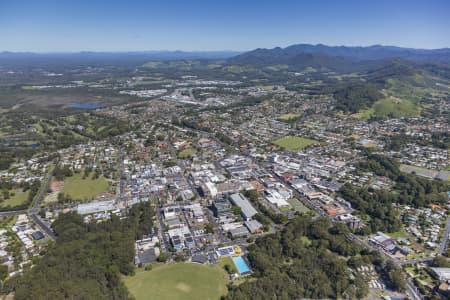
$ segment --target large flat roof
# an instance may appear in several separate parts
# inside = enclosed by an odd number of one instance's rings
[[[235,193],[230,196],[230,198],[233,204],[240,207],[245,217],[249,218],[253,217],[257,213],[256,209],[252,206],[248,199],[244,197],[241,193]]]
[[[450,280],[450,268],[431,268],[438,276],[440,280],[446,280],[444,281]]]

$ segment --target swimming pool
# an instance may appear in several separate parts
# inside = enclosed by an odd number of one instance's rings
[[[241,256],[237,256],[239,257],[233,257],[232,259],[240,274],[240,275],[244,275],[250,273],[250,269],[249,267],[245,261]]]

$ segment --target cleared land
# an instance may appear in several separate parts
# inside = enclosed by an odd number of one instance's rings
[[[297,118],[301,115],[299,114],[290,113],[288,114],[284,114],[279,116],[279,119],[285,121],[286,121]]]
[[[74,199],[82,200],[87,199],[87,200],[94,199],[104,192],[108,191],[109,185],[107,181],[104,177],[100,177],[94,180],[91,176],[85,179],[82,179],[82,173],[76,173],[71,177],[67,177],[64,182],[64,186],[61,192],[67,195],[69,195]]]
[[[371,108],[360,112],[353,115],[355,117],[363,120],[367,120],[372,116],[385,118],[388,117],[416,117],[420,115],[420,110],[419,106],[408,100],[402,100],[391,96],[384,99],[379,100],[373,104]]]
[[[438,178],[442,180],[450,180],[450,172],[446,171],[439,171],[428,169],[421,167],[403,164],[400,166],[400,170],[404,172],[410,173],[414,173],[420,176],[422,176],[428,178]]]
[[[311,139],[300,137],[291,136],[287,136],[273,142],[273,145],[274,144],[283,148],[289,151],[296,151],[301,150],[311,145],[319,143],[316,141]]]
[[[373,107],[377,116],[382,116],[409,117],[415,117],[419,115],[419,107],[411,101],[399,99],[392,96],[388,97],[390,98],[383,99],[376,102]]]
[[[179,151],[178,157],[182,159],[191,157],[192,156],[195,154],[196,154],[196,150],[192,148],[189,148],[185,149],[180,152]]]
[[[177,300],[201,300],[205,299],[218,300],[223,295],[225,295],[227,290],[226,285],[228,281],[227,274],[218,266],[210,266],[191,263],[178,263],[156,266],[152,271],[138,271],[135,276],[125,278],[124,281],[133,296],[138,300],[164,299]]]
[[[0,201],[0,207],[6,207],[8,206],[13,207],[22,205],[26,203],[28,199],[28,197],[29,191],[23,192],[22,190],[18,189],[14,190],[9,192],[15,194],[8,199]]]

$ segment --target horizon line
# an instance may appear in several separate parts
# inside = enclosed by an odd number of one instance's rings
[[[421,48],[403,46],[391,45],[380,44],[360,45],[347,45],[343,44],[335,45],[320,43],[294,43],[286,46],[264,47],[258,47],[250,49],[239,50],[227,49],[203,50],[187,50],[177,49],[171,50],[165,49],[155,50],[157,49],[137,50],[51,50],[47,51],[31,50],[0,50],[1,54],[5,53],[24,54],[69,54],[92,53],[115,53],[119,54],[134,53],[157,52],[168,52],[172,53],[179,52],[191,53],[208,52],[212,53],[225,52],[240,52],[238,53],[246,52],[258,49],[271,49],[280,48],[284,49],[291,46],[300,45],[320,46],[333,47],[363,48],[367,48],[379,46],[380,47],[390,47],[406,49],[423,50],[439,50],[450,49],[450,46],[441,47],[437,48],[429,48],[419,47]]]

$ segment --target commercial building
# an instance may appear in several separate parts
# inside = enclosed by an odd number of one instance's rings
[[[226,214],[231,211],[231,203],[226,199],[221,198],[219,199],[214,200],[212,207],[212,210],[216,218],[217,217]]]
[[[241,214],[244,219],[244,220],[248,220],[252,218],[253,216],[257,214],[257,213],[256,209],[252,206],[248,199],[244,197],[241,193],[235,193],[230,196],[230,199],[233,205],[235,205],[241,208]]]

